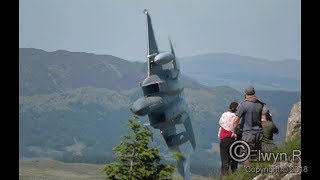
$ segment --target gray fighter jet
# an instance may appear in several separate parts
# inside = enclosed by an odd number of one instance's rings
[[[139,116],[143,116],[148,115],[150,124],[153,128],[159,129],[165,140],[167,145],[171,151],[177,151],[181,153],[179,146],[189,141],[194,151],[196,146],[193,130],[186,102],[183,95],[184,86],[179,80],[180,71],[170,38],[169,40],[171,49],[171,52],[159,52],[152,27],[150,15],[147,10],[143,10],[147,17],[148,46],[147,53],[147,76],[140,85],[142,88],[144,96],[135,101],[131,109],[133,113]],[[185,159],[177,159],[177,167],[180,174],[185,178],[186,172],[186,167]],[[183,124],[185,131],[177,133],[176,125]]]

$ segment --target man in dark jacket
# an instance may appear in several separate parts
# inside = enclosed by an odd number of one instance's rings
[[[242,118],[240,126],[242,127],[242,140],[246,141],[248,144],[250,148],[250,150],[258,150],[256,151],[250,151],[252,152],[256,152],[261,149],[261,144],[263,137],[263,133],[261,121],[262,109],[264,105],[264,103],[258,99],[256,95],[255,94],[255,90],[253,86],[247,86],[244,91],[245,95],[245,100],[240,103],[235,114],[236,114],[236,116],[234,120],[236,124],[238,124],[240,119],[241,118]],[[251,153],[249,152],[244,152],[247,153]],[[247,163],[248,161],[244,162]]]

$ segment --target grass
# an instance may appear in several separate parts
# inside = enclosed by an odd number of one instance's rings
[[[54,160],[42,158],[34,158],[30,159],[19,160],[19,179],[24,180],[56,180],[61,179],[61,180],[65,179],[72,180],[82,180],[80,179],[92,180],[105,179],[105,175],[100,169],[99,165],[79,163],[66,163]]]
[[[66,163],[50,159],[42,158],[32,158],[28,159],[19,159],[19,179],[22,180],[104,180],[106,176],[104,172],[101,169],[102,165],[91,164],[81,163]],[[206,177],[198,175],[192,174],[190,176],[190,180],[207,180],[214,179],[211,177]],[[184,180],[178,173],[176,168],[172,178],[174,180]]]
[[[273,162],[274,161],[260,161],[258,162],[252,162],[248,165],[246,166],[242,166],[239,168],[233,173],[219,178],[222,180],[245,180],[252,179],[262,173],[261,170],[268,170],[266,167],[270,166]],[[291,156],[292,158],[293,150],[300,150],[301,148],[301,136],[296,136],[282,146],[277,148],[272,151],[274,153],[286,153],[289,159]],[[284,173],[280,173],[279,176],[282,177],[286,174]],[[262,172],[264,175],[265,173],[266,172]]]
[[[292,154],[294,149],[295,150],[300,150],[301,148],[301,137],[302,136],[298,135],[294,137],[289,141],[287,142],[282,146],[280,147],[275,149],[273,152],[278,153],[283,153],[281,152],[287,153],[290,157]]]

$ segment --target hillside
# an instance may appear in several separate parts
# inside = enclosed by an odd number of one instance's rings
[[[77,88],[90,86],[100,88],[106,88],[114,90],[129,89],[137,86],[139,81],[145,76],[143,63],[131,62],[109,55],[98,55],[80,52],[70,52],[62,50],[51,52],[47,52],[39,49],[27,48],[19,48],[19,94],[23,95],[46,94],[54,92],[62,92],[67,88]]]
[[[114,90],[130,89],[136,87],[146,74],[145,63],[133,62],[128,61],[109,55],[98,55],[90,53],[78,52],[72,52],[61,50],[51,52],[47,52],[39,49],[27,48],[19,48],[19,94],[24,95],[45,94],[55,92],[62,92],[66,88],[75,88],[91,86],[101,88],[106,88]],[[257,89],[266,90],[279,90],[300,91],[301,87],[301,62],[296,60],[270,61],[251,57],[235,55],[226,53],[214,53],[210,54],[182,58],[180,60],[181,69],[184,79],[189,79],[185,75],[205,85],[210,86],[226,85],[237,89],[241,89],[249,83],[253,84]]]
[[[253,84],[257,89],[266,90],[278,90],[301,91],[301,61],[294,60],[271,61],[257,58],[226,53],[210,53],[212,54],[199,55],[190,57],[180,58],[182,72],[193,78],[201,83],[209,86],[226,85],[238,89],[243,89],[248,84]]]
[[[139,88],[128,91],[114,91],[102,88],[86,87],[88,88],[68,89],[63,93],[54,93],[46,95],[20,96],[19,109],[20,120],[19,124],[21,129],[20,138],[20,145],[23,147],[38,146],[41,141],[41,146],[63,151],[65,147],[75,143],[72,137],[76,137],[80,141],[85,142],[87,149],[101,149],[109,151],[118,142],[120,137],[125,131],[124,125],[128,118],[131,114],[129,109],[135,100],[142,94]],[[217,132],[217,125],[218,115],[227,108],[221,105],[240,98],[240,93],[228,87],[217,87],[210,89],[203,88],[199,89],[186,88],[185,93],[191,112],[194,123],[195,133],[199,140],[197,141],[198,147],[205,147],[210,148],[212,139]],[[218,94],[222,94],[227,91],[229,96],[218,96]],[[114,137],[110,139],[106,142],[106,137]],[[145,122],[147,122],[145,118],[140,118]]]

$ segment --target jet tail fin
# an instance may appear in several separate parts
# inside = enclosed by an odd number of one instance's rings
[[[152,28],[151,18],[147,9],[146,8],[143,12],[147,15],[147,23],[148,39],[148,56],[152,56],[159,53],[156,41],[154,34],[153,27]]]
[[[169,40],[171,52],[174,57],[173,62],[172,61],[174,68],[174,69],[178,70],[179,69],[177,64],[177,60],[175,56],[175,54],[172,43],[170,37]]]
[[[147,31],[148,35],[147,37],[148,41],[147,52],[147,59],[148,69],[147,74],[149,77],[152,73],[151,68],[151,64],[155,56],[159,53],[157,45],[155,38],[153,29],[152,27],[151,18],[149,14],[147,9],[146,8],[143,12],[147,15]]]

